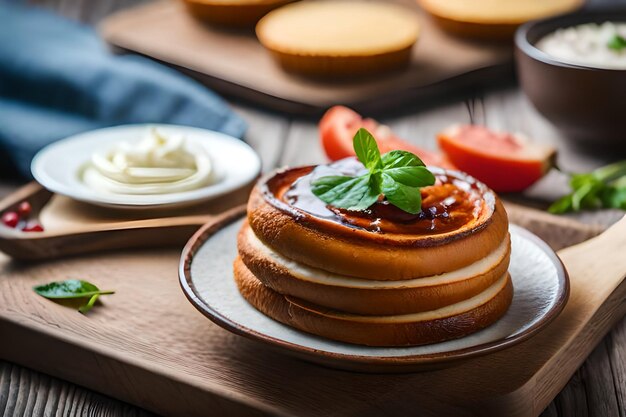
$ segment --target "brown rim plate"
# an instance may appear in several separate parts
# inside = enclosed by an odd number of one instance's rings
[[[337,342],[302,332],[277,322],[262,314],[244,300],[238,291],[233,279],[232,264],[236,256],[236,239],[245,211],[241,209],[229,213],[202,227],[190,240],[183,251],[179,269],[180,281],[184,294],[198,310],[216,324],[236,334],[258,341],[283,352],[321,365],[364,372],[414,372],[450,366],[472,358],[507,348],[529,338],[550,323],[563,310],[569,295],[569,280],[561,261],[545,242],[523,228],[511,224],[512,251],[510,269],[515,293],[511,306],[505,316],[492,326],[460,339],[423,346],[391,348],[368,347]]]

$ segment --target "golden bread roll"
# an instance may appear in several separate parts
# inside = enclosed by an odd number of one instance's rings
[[[461,36],[488,39],[511,39],[516,29],[519,25],[528,21],[547,17],[572,11],[582,6],[584,0],[417,0],[418,4],[432,16],[443,29]]]
[[[381,2],[362,2],[339,0],[301,2],[280,8],[270,13],[260,20],[256,28],[257,37],[284,69],[301,74],[319,76],[351,76],[377,73],[406,66],[409,62],[412,48],[418,38],[419,30],[416,13],[402,6]]]
[[[220,26],[238,28],[251,28],[265,15],[269,12],[295,0],[183,0],[184,4],[191,15],[208,23],[215,24]]]

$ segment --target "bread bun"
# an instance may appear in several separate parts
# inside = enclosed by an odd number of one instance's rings
[[[483,291],[495,282],[507,271],[510,255],[510,242],[508,238],[503,241],[498,249],[484,258],[467,267],[437,276],[398,281],[372,280],[338,275],[304,265],[283,256],[264,245],[245,223],[238,236],[238,252],[243,262],[259,281],[280,294],[296,297],[320,306],[345,312],[367,315],[386,315],[414,313],[438,309],[465,300]]]
[[[252,28],[265,15],[269,12],[295,0],[183,0],[188,12],[195,17],[208,23],[220,26],[234,28]]]
[[[343,313],[331,310],[291,297],[281,295],[263,284],[251,273],[238,257],[234,264],[234,274],[236,283],[242,296],[257,309],[266,315],[278,321],[303,331],[338,341],[373,346],[408,346],[429,344],[462,337],[488,326],[500,318],[507,310],[512,300],[513,289],[510,277],[507,272],[487,289],[474,297],[440,309],[426,312],[403,315],[379,316],[368,316]]]
[[[270,13],[259,22],[256,28],[257,38],[272,54],[279,64],[288,71],[315,76],[350,76],[379,73],[408,65],[412,48],[418,38],[419,30],[416,14],[402,6],[381,2],[359,2],[339,0],[303,2],[283,7]]]
[[[578,8],[583,4],[583,0],[475,0],[471,1],[465,0],[417,0],[418,4],[432,16],[440,27],[449,32],[465,37],[498,40],[510,40],[519,25],[528,21],[547,17],[572,11]]]
[[[252,191],[248,204],[248,221],[256,236],[266,245],[286,257],[309,266],[342,275],[378,280],[404,280],[441,274],[465,267],[487,256],[499,247],[508,235],[508,221],[505,209],[495,194],[482,184],[461,173],[446,172],[452,178],[473,184],[480,206],[476,217],[458,229],[445,233],[421,235],[380,233],[349,227],[330,220],[310,215],[292,207],[276,196],[286,185],[311,172],[312,166],[278,172],[262,179]],[[440,169],[430,168],[435,172],[443,173]]]

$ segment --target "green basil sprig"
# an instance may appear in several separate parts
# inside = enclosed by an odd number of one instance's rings
[[[70,279],[70,280],[55,282],[33,287],[33,290],[39,295],[46,298],[54,300],[85,299],[86,303],[79,307],[80,313],[85,313],[93,307],[99,296],[104,295],[114,294],[114,291],[103,291],[93,284],[83,280]]]
[[[620,35],[616,34],[609,40],[607,44],[608,48],[612,49],[616,51],[621,51],[626,48],[626,38]]]
[[[612,208],[616,208],[626,210],[626,160],[599,168],[589,173],[575,174],[571,175],[570,182],[572,192],[553,203],[548,210],[552,213],[557,214],[585,209]]]
[[[312,193],[326,203],[335,207],[356,211],[363,211],[379,200],[382,193],[391,204],[407,212],[415,215],[421,211],[421,187],[429,186],[435,184],[435,177],[425,166],[418,156],[406,151],[396,150],[381,155],[374,137],[365,129],[361,128],[353,138],[353,146],[358,159],[369,171],[365,174],[357,177],[345,176],[324,176],[312,182]]]

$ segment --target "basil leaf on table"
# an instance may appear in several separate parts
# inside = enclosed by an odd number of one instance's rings
[[[611,187],[603,190],[600,194],[600,198],[602,203],[604,207],[618,208],[626,211],[626,187],[620,188]]]
[[[613,208],[626,210],[626,160],[599,168],[589,173],[573,174],[570,177],[570,185],[572,192],[556,201],[548,208],[549,212],[558,214],[586,209]]]
[[[70,279],[63,281],[53,282],[46,284],[33,287],[33,290],[39,295],[45,298],[55,300],[85,299],[87,302],[79,308],[80,313],[84,313],[90,310],[101,295],[105,295],[114,294],[114,291],[103,291],[93,284],[83,280]]]
[[[328,204],[340,208],[357,211],[365,210],[380,199],[382,193],[390,203],[407,212],[414,214],[421,212],[421,196],[420,187],[429,186],[435,184],[435,177],[424,165],[420,158],[410,152],[398,150],[391,151],[381,156],[379,149],[373,136],[366,130],[362,128],[354,135],[353,144],[358,160],[367,168],[368,173],[358,177],[340,176],[327,176],[319,178],[312,182],[312,193]]]

